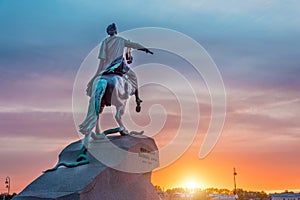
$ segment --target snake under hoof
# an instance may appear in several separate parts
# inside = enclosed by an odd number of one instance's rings
[[[71,168],[76,167],[82,165],[88,164],[89,163],[89,159],[87,155],[85,154],[79,154],[79,155],[76,160],[76,162],[71,163],[61,162],[57,163],[55,167],[52,168],[45,171],[44,172],[44,173],[53,171],[57,170],[60,166],[64,166],[68,168]]]

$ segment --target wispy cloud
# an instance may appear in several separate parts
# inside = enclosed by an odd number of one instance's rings
[[[26,78],[21,77],[14,80],[2,82],[2,87],[0,105],[0,112],[13,112],[44,111],[50,111],[50,110],[58,112],[71,112],[71,107],[72,101],[71,97],[73,88],[72,87],[72,77],[64,75],[60,76],[49,76],[46,74],[33,74],[30,78]]]

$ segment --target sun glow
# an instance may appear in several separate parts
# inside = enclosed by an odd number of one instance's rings
[[[182,187],[187,189],[191,191],[189,192],[193,192],[196,190],[194,189],[201,188],[200,184],[196,181],[192,180],[190,180],[188,181],[182,185]]]

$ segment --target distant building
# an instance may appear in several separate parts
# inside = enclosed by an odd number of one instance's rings
[[[189,200],[193,198],[193,194],[188,194],[176,192],[172,194],[169,196],[169,199],[174,200]]]
[[[300,200],[300,193],[286,192],[284,193],[279,193],[269,194],[269,195],[271,199],[272,200]]]
[[[234,200],[236,199],[235,195],[223,194],[209,194],[210,200]]]

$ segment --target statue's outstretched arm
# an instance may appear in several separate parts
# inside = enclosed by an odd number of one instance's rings
[[[132,42],[128,40],[125,40],[125,47],[127,47],[139,50],[144,51],[147,53],[153,54],[153,52],[152,52],[148,49],[142,45],[138,43]]]
[[[137,50],[145,51],[147,53],[153,54],[153,52],[146,48],[141,48],[143,49],[139,49]]]

